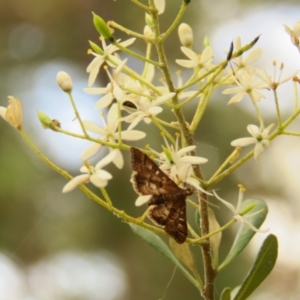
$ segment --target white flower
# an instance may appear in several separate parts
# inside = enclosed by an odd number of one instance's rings
[[[140,97],[134,101],[132,101],[133,108],[126,109],[126,107],[123,107],[131,114],[121,119],[125,121],[126,122],[131,123],[128,128],[128,130],[130,130],[134,128],[139,122],[143,120],[146,124],[150,124],[151,122],[151,116],[155,116],[163,111],[163,109],[160,105],[171,99],[175,94],[176,93],[168,93],[164,95],[157,98],[156,100],[152,100],[145,96],[141,97]]]
[[[186,47],[181,47],[182,52],[191,60],[184,60],[178,59],[177,58],[176,63],[183,67],[190,68],[196,68],[209,70],[211,66],[211,62],[214,56],[213,57],[212,47],[208,45],[203,51],[201,55],[196,53],[190,49]]]
[[[22,121],[23,115],[22,106],[20,100],[17,99],[12,96],[8,96],[9,102],[9,104],[6,109],[5,107],[0,107],[0,116],[12,126],[19,130],[21,129],[22,125]]]
[[[105,40],[106,39],[102,39],[103,54],[101,55],[94,52],[90,53],[95,56],[95,57],[92,62],[88,65],[87,69],[87,73],[90,73],[88,82],[88,86],[91,87],[94,83],[96,78],[103,63],[109,58],[113,60],[117,63],[119,62],[119,59],[116,58],[118,57],[112,56],[112,53],[118,50],[119,50],[119,48],[111,44],[107,46]],[[132,44],[135,40],[135,38],[132,38],[120,43],[123,47],[126,47]]]
[[[278,76],[276,76],[276,62],[273,63],[274,67],[274,75],[272,76],[266,73],[266,71],[259,70],[255,70],[255,73],[267,84],[268,88],[275,90],[280,85],[286,82],[294,77],[298,72],[299,71],[296,71],[293,73],[281,79],[282,71],[282,70],[284,66],[282,63],[280,66],[280,72]]]
[[[120,102],[124,102],[123,101],[126,95],[120,87],[118,82],[119,76],[122,80],[123,78],[120,73],[127,61],[127,59],[123,60],[125,61],[120,62],[119,66],[116,69],[113,74],[113,77],[107,70],[108,77],[110,78],[110,82],[107,86],[106,88],[85,88],[84,90],[86,93],[98,95],[96,94],[106,94],[96,102],[95,107],[97,109],[101,109],[106,107],[110,105],[113,101],[115,99]]]
[[[261,48],[257,48],[255,49],[250,51],[244,59],[243,56],[244,55],[241,55],[235,58],[234,61],[236,65],[236,69],[242,69],[242,68],[250,70],[257,70],[251,66],[249,65],[253,62],[259,58],[262,53],[262,49]],[[234,45],[234,51],[237,52],[242,48],[241,42],[241,38],[239,37],[238,36],[235,40]]]
[[[196,149],[196,146],[189,146],[179,149],[179,142],[177,137],[175,148],[173,145],[169,145],[167,140],[165,138],[165,142],[167,146],[162,153],[158,153],[159,157],[159,161],[161,164],[160,169],[165,172],[168,173],[171,178],[176,184],[181,185],[186,183],[190,185],[203,192],[208,193],[204,191],[200,185],[199,181],[192,177],[193,171],[192,165],[196,165],[206,163],[208,160],[205,158],[196,156],[186,155],[188,153]]]
[[[270,145],[270,141],[268,139],[269,134],[274,125],[275,124],[270,124],[268,127],[263,130],[261,130],[258,126],[251,124],[247,126],[248,133],[249,132],[252,136],[253,137],[244,138],[240,138],[235,140],[231,142],[231,146],[238,147],[242,147],[247,146],[253,144],[255,144],[254,153],[254,157],[257,162],[259,156],[264,150],[264,146],[268,146]]]
[[[225,89],[222,93],[225,94],[237,94],[231,98],[228,103],[229,104],[240,102],[245,96],[249,94],[253,99],[253,100],[257,101],[264,97],[264,95],[256,90],[260,89],[264,89],[268,87],[267,86],[263,81],[256,81],[256,80],[255,76],[245,71],[242,71],[237,74],[237,80],[234,76],[234,78],[238,87]]]
[[[252,217],[253,216],[261,212],[261,210],[255,212],[250,214],[246,214],[245,216],[240,215],[241,211],[241,206],[243,198],[243,194],[245,190],[245,188],[241,185],[239,185],[239,195],[237,204],[236,208],[230,203],[219,197],[215,191],[213,191],[215,197],[220,201],[229,209],[230,209],[233,214],[233,219],[234,219],[238,222],[242,223],[247,226],[252,230],[256,232],[264,233],[270,230],[268,229],[258,229],[251,224],[246,218]]]
[[[105,187],[110,179],[112,179],[112,175],[108,172],[104,170],[102,170],[102,168],[114,160],[117,153],[114,149],[105,157],[96,164],[95,168],[91,166],[87,165],[82,166],[80,169],[81,172],[86,174],[79,175],[75,177],[66,184],[63,189],[63,193],[69,192],[79,185],[89,182],[100,188],[101,187]]]
[[[104,125],[104,129],[97,124],[91,121],[85,121],[83,122],[86,129],[87,130],[97,133],[101,135],[101,141],[115,143],[116,140],[118,140],[119,134],[117,130],[118,128],[118,108],[116,103],[111,106],[111,107],[107,115],[107,124],[102,116],[102,122]],[[126,140],[131,141],[139,140],[145,137],[146,135],[144,132],[135,130],[127,130],[125,131],[121,131],[121,136],[122,140]],[[82,160],[86,160],[94,155],[99,151],[102,146],[98,143],[94,143],[87,148],[81,156]],[[117,153],[113,161],[113,162],[120,170],[123,166],[124,162],[122,154],[119,149],[114,149]]]
[[[285,29],[285,30],[290,36],[292,42],[297,48],[300,52],[300,45],[299,41],[300,31],[300,21],[298,21],[294,26],[292,30],[289,26],[285,25],[283,25]]]

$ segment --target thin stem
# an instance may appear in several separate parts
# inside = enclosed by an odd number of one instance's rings
[[[125,53],[126,53],[131,56],[141,60],[142,61],[150,63],[157,67],[160,67],[160,64],[158,62],[148,59],[147,58],[143,56],[138,54],[138,53],[132,51],[125,47],[124,47],[119,43],[115,40],[114,40],[113,44]]]
[[[265,128],[262,116],[259,108],[257,104],[257,102],[254,98],[252,94],[253,93],[249,93],[249,95],[251,99],[253,106],[255,107],[256,113],[257,116],[259,121],[261,130],[263,130]]]
[[[273,89],[273,93],[275,101],[276,110],[277,114],[278,126],[281,127],[282,123],[282,118],[281,116],[279,104],[277,90],[275,89]]]
[[[159,123],[155,117],[151,116],[151,119],[152,121],[161,131],[171,142],[173,144],[175,144],[175,140],[169,132]]]
[[[138,6],[147,11],[150,11],[150,8],[147,6],[143,4],[136,0],[130,0]]]
[[[74,111],[77,119],[79,121],[80,125],[85,137],[89,137],[89,135],[87,133],[83,123],[78,112],[76,105],[71,92],[69,93],[68,94],[69,97]]]
[[[225,230],[230,227],[237,222],[235,219],[233,219],[226,224],[218,229],[218,230],[211,232],[208,234],[204,236],[199,237],[201,238],[194,239],[190,241],[190,244],[198,244],[204,241],[210,237],[215,235],[219,233],[224,231]]]
[[[198,104],[195,115],[194,115],[193,119],[189,128],[190,132],[195,132],[200,122],[208,104],[210,99],[211,94],[213,90],[213,86],[211,85],[208,91],[208,92],[203,94],[203,98],[198,102]]]
[[[113,27],[131,36],[133,36],[137,38],[142,39],[148,43],[153,43],[153,39],[144,35],[128,29],[127,28],[122,26],[114,21],[108,21],[107,24],[111,27]]]
[[[187,4],[183,2],[181,7],[175,19],[171,25],[167,30],[162,36],[162,41],[164,41],[174,30],[175,29],[182,18],[186,10],[187,6]]]
[[[130,146],[122,143],[121,145],[117,143],[108,142],[106,141],[90,137],[86,137],[82,135],[65,130],[59,127],[55,127],[55,131],[66,134],[67,135],[82,139],[88,140],[102,145],[107,146],[111,148],[116,149],[116,148],[129,151],[130,150]]]
[[[282,134],[285,135],[296,136],[300,136],[300,133],[295,132],[283,131]]]
[[[299,97],[298,86],[298,82],[294,81],[294,86],[293,84],[294,88],[294,112],[296,112],[299,108]]]
[[[235,149],[226,159],[223,163],[211,177],[209,181],[213,181],[213,179],[221,173],[226,167],[229,163],[231,163],[234,158],[236,158],[240,151],[240,148],[235,148]]]
[[[114,207],[113,206],[113,205],[109,196],[105,188],[101,187],[103,188],[100,188],[101,192],[103,196],[110,208]]]

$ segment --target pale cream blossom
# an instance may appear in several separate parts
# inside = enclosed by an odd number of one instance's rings
[[[103,54],[100,54],[93,52],[90,53],[96,57],[93,60],[88,66],[86,71],[89,73],[88,87],[91,87],[94,83],[96,78],[103,63],[108,60],[108,58],[112,59],[115,63],[119,64],[121,62],[120,61],[117,57],[112,55],[115,51],[119,50],[120,49],[112,44],[111,44],[107,46],[104,38],[102,41]],[[124,47],[127,47],[132,44],[135,40],[135,38],[131,38],[121,43],[118,43]]]
[[[253,137],[241,138],[237,139],[231,142],[231,146],[238,147],[242,147],[247,146],[253,144],[255,144],[254,153],[254,157],[256,161],[257,161],[260,154],[264,151],[264,147],[270,145],[270,140],[268,139],[270,132],[274,125],[275,124],[271,124],[266,128],[262,130],[258,126],[251,124],[247,126],[248,133],[249,132],[252,136]]]
[[[268,88],[271,89],[275,90],[280,85],[292,79],[298,72],[298,70],[295,71],[289,75],[282,78],[281,77],[284,66],[282,63],[280,66],[280,71],[278,75],[276,74],[277,68],[276,70],[277,65],[276,62],[273,63],[274,67],[274,74],[272,75],[266,74],[268,73],[264,70],[255,70],[256,75],[260,78],[266,83]]]
[[[96,133],[100,135],[100,140],[105,142],[116,143],[119,137],[118,126],[119,119],[118,118],[118,108],[116,103],[111,106],[111,107],[107,115],[107,123],[101,114],[101,119],[103,126],[103,128],[94,122],[90,121],[83,121],[84,127],[85,125],[86,130]],[[144,132],[135,130],[127,130],[119,132],[122,140],[133,141],[139,140],[145,137],[146,135]],[[102,145],[98,143],[93,143],[82,153],[81,157],[84,161],[95,155],[100,149]],[[115,149],[116,153],[117,153],[113,161],[117,168],[121,169],[124,165],[124,161],[122,153],[119,149]]]
[[[155,100],[152,100],[145,96],[138,97],[134,100],[129,100],[132,104],[133,108],[129,107],[129,108],[124,107],[130,114],[127,116],[122,118],[123,121],[130,123],[128,130],[133,129],[139,122],[143,121],[147,124],[151,124],[151,116],[155,116],[163,111],[163,109],[160,105],[170,100],[176,93],[168,93],[159,97]]]
[[[128,60],[126,59],[119,64],[119,65],[114,71],[112,76],[108,70],[107,71],[108,76],[110,80],[110,81],[106,87],[104,88],[86,88],[83,90],[87,93],[95,95],[101,94],[100,95],[104,94],[104,96],[102,97],[96,102],[95,107],[97,109],[102,109],[109,106],[113,101],[115,99],[120,102],[123,102],[125,98],[126,94],[124,93],[122,89],[119,85],[119,79],[123,78],[121,73],[122,69]]]
[[[249,71],[257,70],[255,68],[250,65],[260,57],[262,53],[262,49],[260,48],[256,48],[252,50],[251,50],[244,55],[244,54],[241,55],[237,57],[233,60],[236,66],[236,70],[245,69],[246,69]],[[240,36],[235,39],[234,46],[234,51],[237,52],[242,48],[242,44]]]
[[[255,101],[257,101],[265,97],[263,94],[258,91],[258,90],[265,89],[268,87],[266,83],[262,81],[261,80],[257,81],[255,76],[247,71],[242,71],[244,72],[240,72],[236,75],[237,77],[236,79],[234,76],[235,82],[236,80],[237,87],[225,89],[222,93],[225,94],[236,94],[229,100],[228,104],[231,104],[239,102],[246,96],[248,95]]]
[[[97,163],[95,167],[86,164],[80,168],[80,171],[85,174],[79,175],[77,176],[72,179],[65,185],[63,189],[63,193],[69,192],[79,185],[84,184],[90,182],[99,188],[104,187],[108,184],[108,180],[112,179],[112,175],[108,172],[107,171],[102,169],[102,168],[112,162],[115,158],[117,154],[118,153],[114,150],[113,150],[106,156]]]
[[[243,215],[243,216],[239,213],[241,213],[241,206],[243,199],[243,195],[245,190],[243,186],[239,184],[239,193],[238,200],[236,208],[229,202],[219,197],[215,191],[213,191],[215,197],[225,205],[233,214],[233,219],[245,225],[255,232],[265,233],[269,231],[269,229],[259,229],[253,226],[247,219],[257,214],[261,213],[261,210],[255,212],[250,214]]]
[[[213,57],[212,46],[208,46],[203,50],[202,54],[198,54],[186,47],[181,47],[181,51],[190,59],[188,60],[176,59],[176,63],[183,67],[188,68],[196,68],[208,70],[212,67],[211,62],[214,56]]]
[[[299,52],[300,50],[300,44],[299,40],[300,32],[300,21],[299,21],[297,22],[296,22],[292,29],[288,26],[284,24],[285,31],[290,35],[291,41],[297,48]]]

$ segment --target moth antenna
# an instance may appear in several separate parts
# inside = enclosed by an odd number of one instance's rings
[[[166,296],[167,291],[170,286],[171,283],[175,275],[177,268],[176,266],[175,266],[170,279],[166,286],[162,297],[159,299],[157,300],[163,300]]]

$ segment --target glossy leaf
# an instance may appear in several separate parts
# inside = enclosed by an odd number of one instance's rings
[[[276,262],[278,251],[278,242],[276,236],[270,234],[264,241],[260,249],[252,268],[247,275],[245,279],[234,298],[234,300],[242,300],[247,299],[252,292],[258,287],[269,274],[273,268]]]
[[[180,262],[175,256],[167,245],[163,242],[161,238],[151,231],[135,224],[129,223],[131,224],[129,224],[134,233],[138,235],[143,239],[148,242],[151,246],[162,254],[170,260],[174,265],[178,267],[178,269],[182,271],[182,272],[198,289],[202,289],[201,288],[199,284],[195,279]]]

